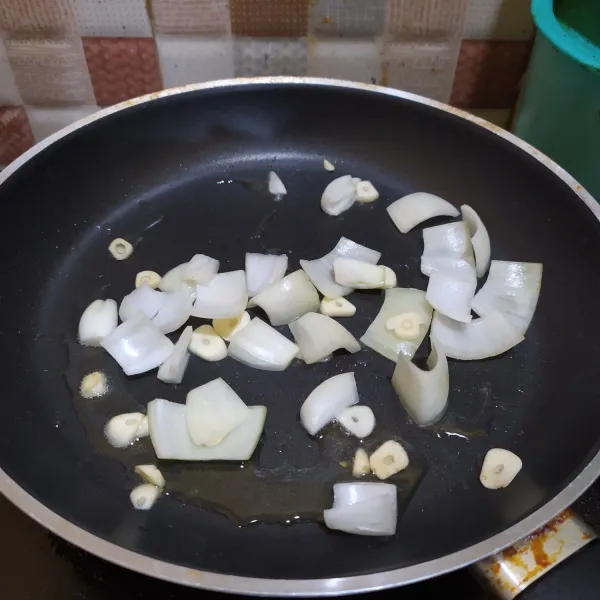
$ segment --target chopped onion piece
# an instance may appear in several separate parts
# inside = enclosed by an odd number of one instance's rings
[[[81,396],[87,399],[97,398],[103,396],[108,390],[108,385],[106,377],[103,373],[99,371],[91,372],[83,378],[80,385],[80,392]]]
[[[424,250],[421,260],[421,272],[429,277],[434,270],[444,272],[453,271],[457,269],[467,271],[465,277],[470,277],[474,267],[474,261],[470,233],[465,222],[460,221],[423,230]]]
[[[110,243],[109,247],[109,251],[113,257],[117,260],[121,261],[129,258],[133,252],[133,247],[127,240],[120,238],[116,238]]]
[[[363,203],[369,203],[375,201],[379,198],[379,193],[370,181],[360,181],[356,183],[356,187],[357,201]]]
[[[406,233],[421,223],[432,218],[443,216],[456,217],[459,215],[459,211],[449,203],[441,198],[432,194],[422,192],[418,192],[407,195],[388,206],[387,211],[396,226],[402,233]]]
[[[506,317],[498,312],[494,312],[484,317],[473,320],[469,323],[458,322],[436,312],[432,320],[431,336],[436,339],[439,348],[448,357],[463,360],[478,360],[502,354],[521,342],[524,338],[520,331],[512,325]]]
[[[183,281],[195,284],[202,285],[208,284],[217,274],[219,269],[220,264],[218,260],[202,254],[195,254],[192,258],[186,265],[182,271]]]
[[[162,489],[152,484],[146,483],[135,487],[130,494],[130,500],[133,506],[137,510],[149,510],[153,506],[160,495]]]
[[[146,317],[143,313],[139,312],[135,316],[121,324],[109,335],[104,338],[101,344],[118,363],[127,375],[136,375],[153,369],[159,366],[169,358],[173,351],[174,345],[160,330],[155,324]]]
[[[175,267],[163,275],[158,287],[165,292],[173,292],[177,291],[185,280],[184,276],[188,266],[187,262]]]
[[[287,194],[287,190],[285,186],[280,178],[274,171],[270,171],[268,178],[268,185],[269,191],[272,195],[276,196],[276,200],[280,200],[280,197]]]
[[[158,468],[154,465],[150,464],[144,465],[137,465],[134,469],[135,473],[139,475],[145,482],[153,485],[159,488],[163,488],[165,485],[165,481],[164,477]]]
[[[124,297],[119,308],[119,316],[122,321],[126,321],[131,318],[139,311],[152,320],[167,301],[167,296],[161,292],[152,288],[147,284],[143,284]]]
[[[334,300],[323,298],[320,304],[320,313],[330,317],[350,317],[355,315],[356,311],[356,307],[345,298],[338,298]]]
[[[342,413],[345,409],[358,403],[359,399],[354,373],[350,372],[329,378],[317,386],[305,400],[300,410],[300,417],[302,424],[310,435],[315,435],[324,427]]]
[[[371,472],[369,457],[366,451],[362,448],[358,448],[355,453],[354,460],[353,458],[352,475],[355,477],[363,477]]]
[[[232,431],[241,425],[249,416],[250,412],[247,406],[230,386],[221,377],[191,390],[186,396],[186,420],[190,437],[195,445],[212,447],[217,445]]]
[[[188,430],[186,419],[186,405],[172,402],[162,399],[156,399],[148,403],[148,413],[150,428],[151,440],[156,454],[159,459],[165,459],[199,461],[221,460],[232,461],[241,461],[250,459],[260,439],[266,417],[267,409],[263,406],[250,406],[248,417],[242,424],[228,434],[221,443],[213,447],[201,446],[194,444]]]
[[[322,314],[310,312],[290,324],[289,327],[299,348],[302,359],[309,365],[320,361],[331,354],[336,350],[343,348],[352,353],[359,352],[360,344],[348,330],[335,320]]]
[[[233,336],[249,324],[251,319],[248,311],[243,311],[245,312],[235,318],[225,319],[214,319],[212,323],[213,327],[217,334],[225,340],[230,341]]]
[[[218,274],[206,285],[196,285],[196,300],[192,309],[191,316],[209,319],[219,319],[232,318],[244,312],[248,301],[246,286],[246,278],[243,270]]]
[[[491,251],[491,247],[489,235],[485,226],[474,209],[467,205],[461,205],[462,218],[467,225],[471,237],[471,241],[475,257],[476,273],[479,278],[483,277],[487,271],[490,263]]]
[[[266,290],[257,295],[253,299],[253,304],[264,310],[272,325],[276,326],[288,324],[299,317],[309,312],[318,310],[320,302],[317,291],[304,271],[300,269],[285,277]]]
[[[350,258],[338,258],[333,262],[334,278],[337,284],[355,289],[385,289],[395,287],[397,283],[397,279],[395,273],[388,267],[379,265],[375,265],[362,261]]]
[[[370,407],[362,405],[355,405],[344,410],[336,417],[337,421],[350,433],[361,439],[368,437],[372,432],[375,426],[375,418],[373,412]]]
[[[492,489],[498,489],[507,487],[522,469],[522,460],[515,454],[507,450],[499,448],[493,448],[486,453],[480,475],[480,481],[485,488]]]
[[[139,272],[136,276],[135,283],[135,287],[138,288],[145,284],[154,289],[158,287],[161,281],[160,275],[156,272],[147,270]]]
[[[409,457],[401,444],[393,440],[388,440],[370,455],[370,466],[372,471],[378,478],[383,480],[388,478],[405,469],[409,464]]]
[[[252,297],[264,291],[269,288],[284,277],[288,266],[288,259],[287,255],[275,255],[252,253],[246,253],[245,267],[248,295]]]
[[[326,171],[333,172],[335,169],[335,167],[329,160],[325,159],[324,158],[323,165]]]
[[[187,322],[190,317],[193,301],[189,285],[185,283],[180,286],[179,291],[168,293],[161,293],[165,297],[165,302],[156,315],[152,320],[164,333],[171,333],[179,328]]]
[[[430,305],[438,312],[455,320],[467,323],[472,320],[471,309],[471,303],[473,299],[477,283],[475,269],[452,269],[444,272],[437,271],[431,272],[426,294],[426,298]]]
[[[189,346],[189,350],[198,357],[210,362],[217,362],[227,357],[228,351],[226,344],[211,325],[206,324],[197,328],[192,334]]]
[[[541,287],[543,267],[542,263],[533,263],[498,261],[492,261],[486,283],[475,296],[470,307],[480,316],[484,317],[494,312],[501,312],[506,318],[520,333],[524,334],[528,328],[536,308]]]
[[[413,364],[409,358],[400,355],[392,377],[392,384],[402,404],[409,415],[418,425],[425,426],[432,425],[442,417],[446,409],[449,392],[449,373],[446,357],[433,337],[431,340],[431,352],[427,360],[428,371],[423,371]]]
[[[170,356],[160,367],[157,375],[158,379],[165,383],[174,384],[180,384],[186,371],[189,360],[189,356],[188,347],[190,343],[192,335],[192,327],[188,326],[183,331]]]
[[[329,215],[336,216],[347,210],[353,205],[357,198],[357,194],[356,185],[353,181],[351,175],[346,175],[333,180],[328,184],[323,193],[321,200],[321,207],[324,212]]]
[[[317,289],[328,299],[336,299],[340,297],[345,296],[352,292],[352,288],[342,286],[335,282],[333,275],[333,264],[336,259],[344,257],[351,258],[372,264],[377,264],[382,254],[378,252],[356,243],[342,236],[333,250],[321,258],[313,260],[300,260],[301,266]]]
[[[124,448],[132,444],[137,439],[137,431],[140,424],[144,417],[143,413],[128,413],[118,415],[109,420],[105,427],[105,434],[109,442],[113,447],[120,448]]]
[[[432,309],[427,301],[425,291],[409,288],[393,288],[386,291],[383,306],[375,319],[360,340],[364,344],[392,361],[396,362],[400,354],[411,358],[415,353],[422,342],[429,328],[432,316]],[[407,313],[415,313],[418,317],[419,323],[419,333],[417,337],[411,336],[412,339],[403,339],[398,337],[394,331],[387,330],[386,326],[390,318]]]
[[[352,534],[370,536],[384,536],[395,535],[397,520],[397,487],[391,484],[366,482],[358,483],[338,483],[334,485],[334,497],[333,508],[324,510],[324,518],[325,524],[328,528]]]
[[[117,302],[111,299],[105,300],[98,299],[91,303],[84,311],[80,319],[78,330],[78,338],[80,344],[90,346],[100,346],[103,339],[111,333],[117,328],[118,323]]]
[[[280,371],[286,369],[299,352],[299,347],[273,328],[258,318],[254,318],[246,327],[233,336],[229,348],[229,356],[248,366],[263,370]]]

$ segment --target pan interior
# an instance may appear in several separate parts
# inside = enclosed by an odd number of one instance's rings
[[[185,93],[124,110],[86,126],[39,153],[0,186],[4,217],[0,223],[4,281],[2,294],[3,418],[0,424],[0,466],[26,490],[57,513],[102,538],[148,556],[189,567],[228,574],[268,578],[322,578],[377,572],[416,564],[468,547],[518,522],[562,490],[597,450],[600,408],[594,383],[600,356],[600,321],[595,318],[600,282],[596,276],[600,239],[597,219],[562,181],[527,154],[482,128],[431,107],[370,92],[318,86],[247,86]],[[439,426],[422,430],[409,422],[389,383],[394,364],[368,350],[313,366],[294,365],[281,374],[254,370],[229,360],[214,364],[192,358],[182,386],[158,383],[154,373],[126,379],[101,351],[82,350],[74,339],[81,310],[98,297],[119,299],[132,289],[136,272],[147,269],[163,272],[199,252],[219,258],[222,271],[243,268],[245,251],[288,253],[292,271],[300,259],[320,257],[343,235],[382,252],[381,262],[395,269],[400,285],[425,289],[427,281],[420,273],[421,229],[401,236],[384,211],[388,204],[411,191],[427,191],[476,209],[489,230],[494,259],[544,262],[544,280],[538,309],[525,341],[506,356],[472,363],[451,361],[450,409]],[[142,410],[155,396],[183,402],[187,391],[220,375],[249,403],[268,405],[266,435],[253,464],[210,467],[163,464],[168,492],[149,513],[132,511],[127,493],[137,483],[131,467],[153,459],[147,442],[123,451],[112,451],[102,436],[103,423],[113,414]],[[400,481],[401,497],[409,501],[394,539],[360,538],[329,532],[316,522],[299,523],[331,501],[331,482],[350,477],[340,462],[350,458],[353,445],[332,431],[324,442],[309,440],[297,421],[298,408],[311,390],[326,377],[354,369],[362,401],[372,407],[379,424],[376,442],[393,435],[412,448],[413,470]],[[373,181],[382,198],[332,219],[320,211],[319,198],[327,182],[343,173]],[[477,482],[481,460],[490,447],[509,448],[523,458],[523,472],[508,489],[491,492]],[[101,400],[83,401],[76,392],[79,378],[97,368],[108,372],[113,392]],[[354,294],[358,316],[343,323],[360,337],[381,306],[379,293]],[[277,204],[258,185],[275,169],[290,193]],[[106,248],[115,236],[134,242],[134,255],[125,262],[114,262]],[[322,168],[324,157],[337,164],[333,175]]]

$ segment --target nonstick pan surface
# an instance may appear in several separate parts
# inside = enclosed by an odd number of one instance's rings
[[[594,201],[555,165],[516,139],[438,104],[395,91],[339,82],[282,79],[209,84],[111,109],[34,150],[2,174],[0,240],[3,263],[1,347],[4,415],[0,423],[0,490],[41,523],[92,552],[136,570],[191,585],[248,593],[323,595],[397,585],[457,568],[514,542],[571,503],[597,476],[600,409],[595,381],[600,362],[597,259],[600,255],[600,230]],[[367,349],[313,366],[296,364],[280,374],[253,370],[230,359],[210,364],[193,358],[181,386],[162,385],[152,373],[127,379],[104,351],[79,347],[75,338],[82,310],[96,297],[120,299],[133,288],[135,273],[147,269],[163,272],[200,252],[219,258],[222,271],[243,268],[245,251],[289,253],[290,270],[298,268],[298,259],[323,256],[343,235],[382,252],[381,262],[396,270],[400,286],[427,287],[418,265],[423,243],[420,228],[403,236],[393,227],[384,207],[412,191],[427,191],[476,209],[489,230],[494,259],[544,262],[544,279],[538,308],[524,342],[503,356],[478,362],[450,361],[451,391],[447,416],[435,427],[421,429],[408,420],[389,382],[394,363]],[[252,461],[243,466],[159,463],[167,480],[166,493],[150,512],[133,511],[127,495],[137,482],[132,466],[155,461],[148,440],[119,452],[108,445],[101,432],[107,419],[118,413],[143,410],[155,396],[183,403],[187,391],[221,375],[248,404],[268,405],[265,436]],[[402,509],[397,534],[391,539],[359,538],[327,531],[314,517],[331,502],[332,482],[352,479],[343,465],[357,445],[332,429],[323,440],[310,440],[298,422],[299,406],[310,391],[328,376],[354,370],[361,400],[373,408],[378,424],[372,446],[393,435],[408,446],[412,465],[398,481]],[[320,212],[320,193],[333,177],[348,173],[372,181],[382,194],[377,203],[355,207],[336,219]],[[523,458],[523,471],[509,488],[491,492],[477,481],[482,458],[490,447],[509,448]],[[354,294],[358,316],[343,322],[358,338],[381,307],[380,293]],[[102,368],[112,380],[111,394],[96,401],[82,400],[76,389],[83,374]],[[289,194],[277,204],[263,190],[267,171],[275,170],[286,184]],[[106,250],[114,237],[125,237],[136,246],[131,259],[117,263]],[[337,164],[334,175],[322,169],[324,157]]]

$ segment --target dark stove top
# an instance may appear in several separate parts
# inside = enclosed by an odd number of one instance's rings
[[[80,550],[48,532],[32,521],[0,496],[0,543],[2,550],[0,565],[0,597],[12,600],[30,599],[35,600],[145,600],[151,591],[163,600],[196,600],[201,593],[203,600],[227,599],[231,596],[183,588],[133,573],[103,561]],[[600,543],[596,542],[588,547],[581,555],[556,568],[541,586],[533,586],[521,596],[521,600],[595,600],[600,597]],[[467,571],[461,571],[405,588],[373,594],[380,597],[392,597],[396,600],[415,600],[437,598],[450,592],[462,600],[490,600],[490,596],[483,591]],[[600,532],[600,481],[576,504],[577,511]]]

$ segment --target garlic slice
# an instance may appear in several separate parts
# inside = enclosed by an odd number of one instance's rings
[[[330,172],[331,172],[335,171],[335,167],[329,160],[325,159],[324,159],[323,163],[324,169]]]
[[[354,460],[353,458],[352,475],[355,477],[363,477],[371,472],[369,457],[366,451],[362,448],[358,448],[355,453]]]
[[[212,325],[217,334],[225,340],[230,341],[233,336],[249,324],[251,319],[248,312],[244,311],[241,315],[230,319],[215,319],[212,321]]]
[[[83,378],[80,385],[80,392],[81,396],[87,399],[97,398],[103,396],[108,390],[108,385],[106,377],[103,373],[99,371],[91,372]]]
[[[369,203],[377,200],[380,196],[377,190],[370,181],[359,181],[356,185],[356,189],[357,201],[363,203]]]
[[[129,258],[133,252],[133,247],[127,240],[120,238],[116,238],[110,243],[109,247],[109,251],[113,257],[117,260],[121,261]]]
[[[350,317],[355,315],[356,311],[356,307],[345,298],[341,298],[333,299],[324,298],[321,300],[319,312],[324,315],[331,317]]]
[[[407,340],[415,340],[421,336],[420,328],[422,321],[421,315],[415,312],[405,312],[388,318],[385,324],[386,331],[393,331],[396,336],[400,339]]]
[[[334,278],[337,284],[355,289],[385,289],[395,287],[397,283],[397,279],[395,273],[388,267],[380,265],[375,265],[362,261],[350,258],[337,258],[333,263]]]
[[[349,432],[360,439],[366,438],[373,432],[375,425],[375,417],[371,408],[363,405],[356,405],[347,408],[338,415],[336,420]]]
[[[227,347],[224,341],[217,333],[211,325],[205,324],[193,331],[189,345],[189,351],[201,358],[210,362],[215,362],[223,359],[227,357],[228,353]]]
[[[137,439],[141,439],[145,437],[148,437],[149,433],[149,424],[148,417],[144,416],[139,425],[136,432],[136,437]]]
[[[105,427],[105,434],[109,442],[113,447],[120,448],[124,448],[130,445],[137,437],[137,431],[139,426],[144,418],[143,413],[124,413],[116,416],[109,420]]]
[[[372,471],[379,479],[384,480],[407,468],[409,464],[409,457],[401,444],[393,440],[388,440],[370,455],[370,466]]]
[[[147,483],[149,483],[159,488],[163,488],[165,485],[165,481],[164,477],[159,469],[155,465],[149,464],[143,465],[137,465],[134,469],[135,473],[139,475]]]
[[[492,489],[498,489],[507,487],[515,478],[522,468],[522,460],[515,454],[507,450],[498,448],[495,448],[488,451],[484,459],[480,475],[480,481],[485,488]]]
[[[148,270],[137,273],[135,281],[135,287],[138,288],[144,284],[148,285],[150,288],[155,289],[158,287],[161,281],[161,276],[157,273],[153,271]]]
[[[133,506],[136,510],[149,510],[153,506],[160,495],[161,489],[154,485],[147,483],[135,487],[130,494],[130,499]]]

